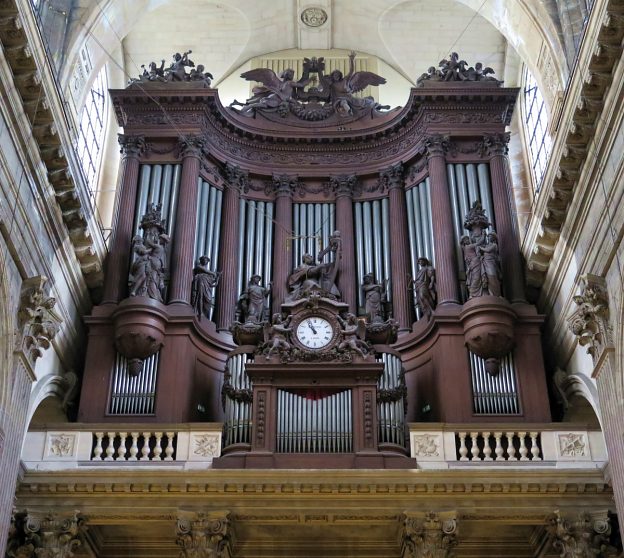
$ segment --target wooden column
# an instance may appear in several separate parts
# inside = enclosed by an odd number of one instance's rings
[[[411,326],[411,314],[408,278],[410,270],[408,238],[406,233],[407,227],[407,214],[402,164],[398,163],[382,171],[380,179],[389,192],[390,236],[392,240],[391,250],[392,296],[393,318],[398,321],[400,330],[408,330]]]
[[[331,182],[333,188],[336,193],[336,229],[340,231],[342,240],[342,261],[339,268],[338,286],[341,293],[342,301],[349,305],[349,312],[357,314],[357,299],[355,269],[356,271],[354,236],[353,211],[352,195],[356,180],[355,175],[346,176],[332,177]]]
[[[200,160],[205,143],[203,137],[180,138],[179,146],[182,157],[182,165],[179,194],[177,203],[175,228],[173,240],[173,246],[170,259],[171,281],[170,286],[169,303],[190,304],[190,300],[197,214],[198,184],[200,165]]]
[[[272,179],[276,197],[275,204],[275,236],[274,245],[273,268],[272,313],[277,313],[281,311],[281,305],[284,301],[288,292],[287,279],[293,267],[292,256],[292,204],[293,182],[296,178],[275,175]]]
[[[144,137],[119,135],[122,157],[120,168],[117,191],[117,201],[112,236],[106,269],[106,274],[102,304],[115,304],[125,297],[128,277],[129,263],[133,232],[133,226],[139,175],[139,158],[146,148],[146,143]]]
[[[218,329],[227,330],[233,321],[238,293],[238,285],[237,266],[239,254],[239,222],[240,194],[248,180],[248,173],[232,165],[226,165],[226,173],[227,183],[223,194],[222,219],[221,252],[224,256],[222,260],[222,275],[216,292],[217,316],[216,322]]]
[[[526,302],[524,291],[523,268],[516,222],[512,210],[512,190],[509,176],[508,151],[509,133],[484,136],[483,145],[485,153],[490,157],[490,169],[493,201],[497,234],[503,274],[503,288],[508,299],[512,302],[519,303]]]
[[[427,150],[428,164],[431,193],[431,202],[432,220],[438,302],[438,306],[446,304],[460,304],[459,286],[451,202],[448,183],[445,154],[448,143],[448,138],[441,136],[431,136],[425,139],[425,146]]]

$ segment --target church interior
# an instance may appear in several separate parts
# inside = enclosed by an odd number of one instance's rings
[[[281,558],[345,557],[382,558],[610,558],[623,556],[624,496],[624,0],[116,0],[0,0],[0,553],[10,558]]]

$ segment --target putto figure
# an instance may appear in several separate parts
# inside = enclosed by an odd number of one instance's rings
[[[213,78],[212,74],[204,71],[204,66],[200,64],[195,67],[195,63],[187,56],[193,52],[190,50],[181,54],[178,52],[173,55],[173,60],[169,67],[165,68],[165,60],[161,60],[160,67],[154,62],[149,63],[148,67],[141,65],[143,72],[138,78],[134,78],[130,80],[129,85],[150,83],[185,82],[194,82],[201,87],[209,87]]]
[[[264,321],[265,311],[265,299],[270,294],[272,286],[270,282],[266,288],[260,284],[261,276],[256,274],[251,277],[246,288],[240,296],[238,303],[239,310],[237,320],[243,323],[260,323]]]
[[[148,297],[163,303],[164,280],[166,267],[166,246],[170,239],[165,232],[165,224],[161,217],[161,205],[149,204],[148,210],[142,218],[140,226],[143,231],[143,237],[138,235],[133,238],[133,244],[134,260],[131,266],[129,281],[129,296],[139,296]]]
[[[269,330],[267,343],[268,347],[267,356],[268,357],[275,351],[279,352],[284,351],[289,351],[292,347],[289,339],[293,329],[290,326],[290,316],[287,320],[283,320],[280,313],[275,313],[273,316],[272,324]]]
[[[366,342],[361,339],[360,332],[360,326],[355,315],[351,313],[347,313],[345,319],[338,316],[338,319],[342,327],[342,340],[338,346],[338,351],[350,350],[355,352],[364,358],[370,350]]]
[[[209,319],[211,311],[213,307],[213,290],[217,285],[221,274],[213,271],[209,269],[210,258],[205,255],[198,259],[193,270],[193,278],[191,294],[191,303],[197,316],[204,316]]]
[[[419,269],[412,283],[412,287],[416,306],[420,311],[424,317],[428,319],[432,315],[437,303],[437,296],[435,271],[430,262],[426,257],[419,257],[417,262]]]

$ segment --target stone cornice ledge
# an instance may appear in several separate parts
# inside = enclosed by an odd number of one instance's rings
[[[574,195],[583,171],[594,135],[596,124],[603,111],[603,98],[612,81],[614,68],[620,58],[622,50],[621,42],[624,35],[624,8],[619,0],[611,0],[601,5],[597,3],[594,9],[581,47],[577,66],[567,93],[559,129],[562,130],[554,147],[534,213],[522,247],[527,263],[527,280],[529,284],[539,287],[543,285]]]

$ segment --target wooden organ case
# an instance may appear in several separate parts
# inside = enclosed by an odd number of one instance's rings
[[[313,89],[267,94],[237,108],[222,106],[217,91],[194,81],[143,81],[110,92],[120,126],[122,154],[115,221],[101,303],[86,318],[89,336],[79,415],[82,422],[224,422],[224,448],[214,467],[413,467],[406,434],[408,422],[541,422],[550,420],[540,334],[542,318],[526,300],[507,159],[506,132],[518,92],[487,76],[445,80],[444,68],[412,89],[405,107],[387,111],[370,99]]]

